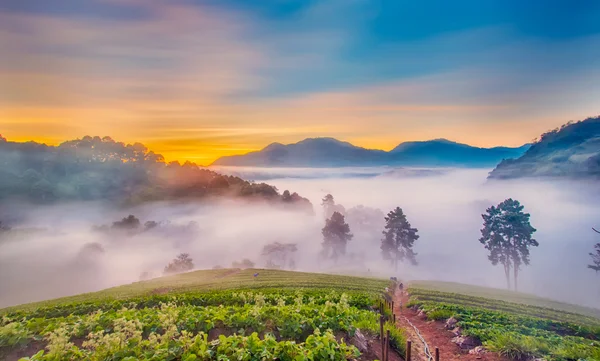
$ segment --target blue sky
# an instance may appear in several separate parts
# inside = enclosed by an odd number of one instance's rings
[[[4,0],[0,5],[0,42],[8,55],[0,63],[0,125],[8,138],[41,140],[52,143],[89,134],[109,135],[127,141],[144,141],[169,157],[199,160],[261,148],[271,142],[293,142],[309,136],[332,136],[370,147],[389,149],[402,141],[444,137],[481,146],[518,145],[569,120],[599,114],[600,46],[600,1],[384,1],[352,0],[291,1],[77,0],[30,1]]]

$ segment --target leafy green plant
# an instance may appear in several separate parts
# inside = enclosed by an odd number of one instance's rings
[[[512,360],[526,360],[547,354],[549,350],[549,345],[541,340],[530,336],[526,336],[510,333],[499,333],[491,340],[485,342],[485,347],[492,351],[497,353],[502,356]]]
[[[427,312],[427,317],[429,320],[433,320],[437,321],[444,320],[451,318],[454,314],[454,312],[450,310],[446,309],[434,309],[432,310]]]

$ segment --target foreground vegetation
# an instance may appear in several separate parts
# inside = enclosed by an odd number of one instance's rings
[[[293,272],[253,270],[214,270],[194,272],[111,289],[101,292],[8,309],[4,310],[0,324],[0,358],[19,353],[24,356],[23,360],[204,360],[228,359],[245,360],[263,359],[268,360],[343,360],[360,357],[360,353],[356,347],[348,343],[358,330],[372,337],[379,337],[379,316],[373,310],[387,281],[341,276],[319,275],[312,274],[312,284],[307,274]],[[402,332],[395,332],[394,345],[403,345]],[[166,284],[171,286],[170,293],[156,293]]]
[[[409,290],[411,297],[411,306],[417,306],[426,313],[429,319],[444,320],[454,317],[457,321],[457,333],[475,338],[482,342],[485,348],[513,360],[524,360],[542,357],[549,360],[600,360],[600,320],[594,317],[561,310],[462,294],[444,292],[412,286]]]

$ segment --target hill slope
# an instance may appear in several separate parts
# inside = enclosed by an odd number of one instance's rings
[[[490,148],[479,148],[442,139],[418,142],[405,142],[388,152],[380,150],[362,148],[331,138],[310,138],[293,144],[285,145],[278,143],[274,143],[259,151],[241,155],[223,157],[216,160],[212,165],[227,166],[284,167],[323,167],[404,165],[419,166],[445,166],[478,167],[493,166],[503,159],[519,157],[526,151],[529,145],[525,145],[517,148],[500,147]]]
[[[596,178],[600,176],[600,116],[573,123],[568,123],[561,127],[542,135],[539,141],[530,147],[520,158],[502,161],[489,175],[489,179],[506,179],[528,177],[552,177],[575,178]]]
[[[309,201],[295,193],[282,195],[273,187],[263,183],[255,184],[237,177],[225,176],[189,162],[182,165],[177,162],[166,163],[162,155],[153,152],[140,143],[130,144],[115,141],[109,137],[86,137],[65,142],[57,146],[50,146],[33,142],[16,142],[8,141],[0,135],[0,201],[14,200],[48,204],[66,201],[104,201],[122,204],[138,204],[151,201],[192,200],[207,199],[217,197],[232,197],[264,201],[282,205],[287,208],[297,208],[312,212],[312,206]]]

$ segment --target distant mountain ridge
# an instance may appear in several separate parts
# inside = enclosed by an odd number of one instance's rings
[[[488,179],[508,179],[530,177],[591,178],[600,178],[600,115],[577,122],[570,122],[541,136],[539,141],[534,144],[519,158],[502,161],[489,175]]]
[[[325,137],[321,138],[308,138],[296,143],[285,145],[278,143],[273,143],[259,151],[251,152],[246,154],[222,157],[216,160],[212,165],[225,166],[274,167],[333,167],[356,166],[446,166],[469,167],[492,167],[504,159],[520,157],[528,148],[529,144],[514,148],[506,147],[480,148],[443,139],[437,139],[426,141],[404,142],[388,152],[381,150],[364,148],[333,138]]]

